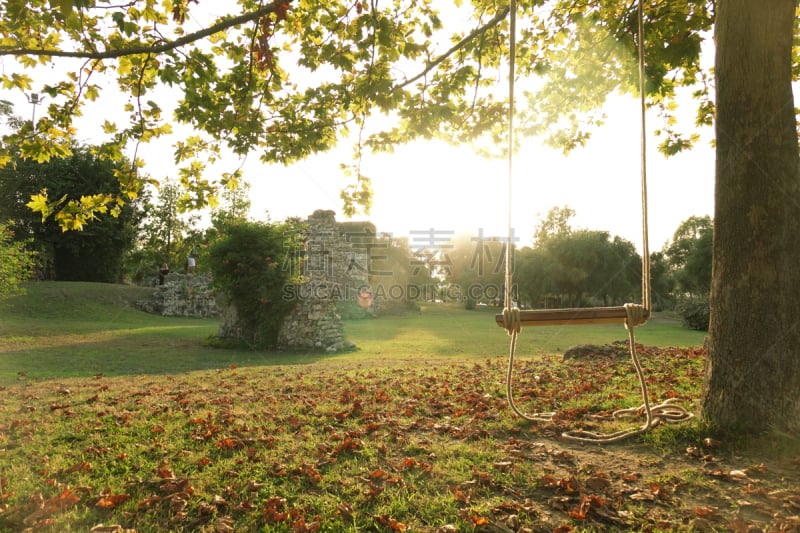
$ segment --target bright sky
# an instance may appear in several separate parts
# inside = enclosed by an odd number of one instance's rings
[[[538,215],[544,216],[551,207],[567,205],[576,211],[573,227],[609,231],[641,246],[642,239],[638,102],[630,98],[616,98],[608,108],[609,120],[594,136],[586,148],[576,150],[566,157],[535,139],[526,139],[522,150],[514,156],[512,227],[520,245],[529,245]],[[373,179],[374,201],[371,215],[354,217],[373,221],[379,230],[401,237],[420,231],[483,233],[487,237],[505,237],[508,223],[508,162],[504,159],[491,160],[477,155],[471,146],[452,146],[440,141],[417,143],[399,148],[394,154],[367,155],[362,162],[362,172]],[[651,135],[648,152],[649,239],[651,252],[660,249],[682,221],[691,216],[713,215],[714,153],[705,139],[693,151],[666,159],[657,150],[657,141]],[[251,183],[253,216],[261,218],[267,209],[274,220],[294,215],[305,216],[317,208],[337,210],[337,218],[342,220],[339,192],[347,183],[339,169],[339,163],[346,162],[351,152],[347,145],[340,151],[320,155],[288,167],[247,165],[245,174]]]

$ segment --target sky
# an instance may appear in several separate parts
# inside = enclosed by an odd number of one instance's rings
[[[608,105],[608,122],[598,130],[585,148],[580,148],[567,155],[542,145],[540,139],[526,139],[512,161],[512,226],[518,246],[530,245],[536,222],[553,207],[570,206],[576,213],[572,227],[599,230],[623,237],[641,248],[642,226],[638,100],[617,97]],[[375,223],[378,231],[419,240],[420,231],[467,232],[492,237],[506,237],[508,222],[508,160],[483,158],[469,145],[453,146],[442,141],[427,141],[399,147],[393,154],[366,155],[362,162],[362,172],[373,179],[374,196],[370,216],[358,215],[354,219],[368,219]],[[657,140],[651,135],[648,141],[648,214],[650,251],[659,250],[671,237],[681,222],[692,216],[713,215],[714,153],[709,143],[710,129],[694,150],[667,159],[657,151]],[[343,219],[339,191],[348,183],[339,170],[339,163],[346,162],[351,152],[346,143],[340,150],[316,156],[290,166],[245,166],[245,174],[251,183],[252,214],[259,218],[267,209],[273,219],[309,214],[316,209],[332,209]]]
[[[465,232],[491,237],[506,237],[510,207],[515,242],[521,246],[530,245],[537,219],[553,207],[570,206],[576,213],[572,227],[606,231],[632,241],[641,251],[642,231],[639,147],[639,102],[631,97],[611,97],[606,108],[607,123],[595,132],[587,147],[576,149],[566,157],[559,152],[542,146],[540,139],[526,139],[513,159],[513,202],[508,206],[508,160],[483,158],[472,145],[453,146],[441,141],[417,142],[397,148],[393,154],[364,155],[361,172],[372,179],[373,203],[370,215],[358,215],[353,219],[373,221],[378,231],[400,237],[419,235],[423,231],[444,235]],[[339,164],[351,162],[352,146],[345,140],[334,150],[288,166],[260,164],[257,154],[250,155],[242,170],[251,187],[252,218],[265,221],[267,211],[272,221],[294,216],[305,217],[318,209],[336,210],[338,220],[344,220],[339,192],[350,183],[343,175]],[[650,251],[658,250],[668,241],[681,222],[691,216],[713,215],[714,153],[708,141],[712,132],[707,129],[704,140],[693,150],[667,159],[657,152],[657,141],[650,133],[658,126],[656,117],[648,117],[648,157],[649,235]],[[103,121],[119,112],[121,124],[126,120],[120,111],[127,97],[117,93],[112,81],[106,81],[102,99],[77,122],[79,140],[93,143]],[[165,141],[141,146],[139,156],[147,162],[143,172],[158,180],[178,177],[170,146]],[[0,95],[14,103],[17,115],[31,117],[32,106],[18,92]],[[220,172],[233,170],[239,162],[227,160]],[[13,66],[0,64],[6,70]],[[689,102],[687,112],[693,112]]]

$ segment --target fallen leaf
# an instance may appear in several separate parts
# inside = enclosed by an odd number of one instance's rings
[[[716,510],[716,509],[710,506],[706,506],[702,507],[696,507],[693,512],[700,517],[704,517],[713,516]]]
[[[113,525],[103,525],[102,523],[92,527],[89,531],[92,533],[122,533],[125,531],[122,526],[117,524]]]
[[[109,509],[114,508],[123,503],[127,501],[131,498],[131,494],[120,494],[116,495],[106,495],[102,496],[95,502],[95,506],[101,508]]]
[[[750,480],[748,476],[744,471],[740,470],[731,470],[728,474],[729,477],[734,480],[739,481],[745,481]]]
[[[72,473],[82,471],[91,471],[92,467],[91,463],[87,461],[83,461],[74,464],[64,471],[66,473]]]
[[[337,514],[342,517],[345,521],[349,522],[353,522],[353,514],[354,512],[352,506],[348,503],[342,502],[337,505],[336,511],[336,515]]]
[[[598,492],[605,490],[610,484],[609,480],[607,478],[596,476],[588,478],[585,482],[585,485],[592,490]]]

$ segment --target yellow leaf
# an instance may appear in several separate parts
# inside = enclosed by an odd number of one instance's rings
[[[47,199],[46,191],[43,191],[44,194],[31,195],[31,201],[25,204],[33,211],[41,213],[43,223],[49,215],[48,197]]]

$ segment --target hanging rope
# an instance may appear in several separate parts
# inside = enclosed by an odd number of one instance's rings
[[[509,311],[510,316],[513,305],[512,296],[512,217],[513,189],[513,167],[514,131],[515,97],[514,91],[515,83],[516,39],[516,0],[510,0],[510,15],[509,24],[510,40],[509,63],[509,94],[508,117],[508,155],[507,159],[508,163],[507,198],[508,205],[507,214],[507,235],[505,263],[505,294],[504,309]],[[506,322],[506,329],[511,333],[512,329],[519,331],[518,312],[515,324],[505,318],[508,313],[504,313],[504,322]]]
[[[513,306],[512,289],[512,224],[514,125],[515,101],[514,88],[515,82],[516,40],[516,0],[510,0],[509,32],[510,36],[509,65],[509,97],[508,120],[508,145],[507,149],[508,171],[508,205],[507,236],[505,266],[505,297],[503,315],[504,326],[511,337],[509,351],[509,363],[507,375],[507,399],[510,406],[517,415],[529,421],[536,421],[547,422],[551,420],[554,413],[549,412],[543,413],[525,414],[518,409],[514,401],[511,380],[517,337],[521,329],[519,309]]]
[[[628,332],[631,358],[639,380],[643,404],[639,407],[615,411],[610,417],[619,418],[638,415],[643,411],[645,415],[645,422],[642,426],[605,434],[582,430],[562,432],[562,437],[579,442],[611,443],[642,433],[663,422],[678,422],[686,420],[694,416],[681,407],[674,405],[668,400],[651,408],[645,377],[637,354],[634,328],[647,322],[651,305],[650,266],[648,230],[646,155],[646,96],[644,46],[644,24],[643,1],[638,2],[638,31],[637,40],[641,127],[640,142],[640,154],[642,205],[643,254],[642,259],[642,305],[625,304],[626,317],[625,326]],[[519,309],[513,306],[512,289],[512,205],[514,130],[514,96],[516,41],[516,0],[510,0],[509,103],[508,128],[508,218],[505,273],[505,307],[503,311],[503,324],[510,336],[509,359],[506,383],[507,400],[514,413],[526,420],[540,422],[551,422],[555,412],[539,412],[528,414],[521,411],[514,402],[512,384],[513,367],[518,335],[521,329]]]
[[[642,236],[643,240],[642,265],[642,304],[647,310],[651,310],[651,294],[648,213],[647,182],[646,133],[646,91],[645,64],[643,0],[639,0],[637,13],[638,25],[638,44],[637,48],[640,106],[640,161],[642,208]]]

